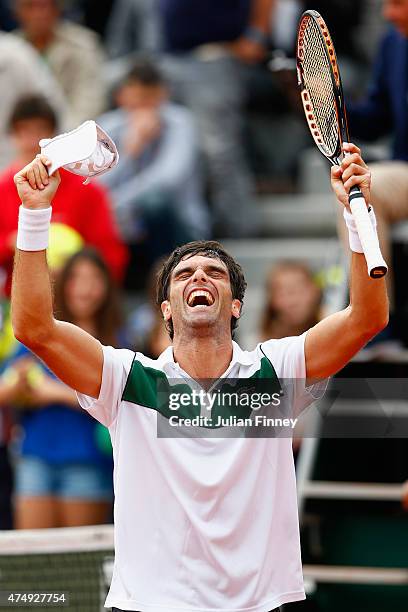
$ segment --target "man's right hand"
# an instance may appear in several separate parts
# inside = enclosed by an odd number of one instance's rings
[[[61,179],[58,171],[49,177],[47,167],[51,165],[51,161],[45,156],[39,154],[31,163],[26,166],[14,176],[14,181],[23,206],[32,209],[41,209],[49,207],[58,188]]]
[[[35,251],[17,250],[14,269],[11,300],[11,315],[14,334],[20,341],[40,358],[58,378],[68,386],[86,395],[97,398],[100,392],[104,359],[102,346],[94,337],[75,325],[62,321],[57,321],[53,315],[53,301],[45,249]],[[40,156],[20,171],[15,177],[15,183],[20,197],[25,207],[36,210],[49,207],[60,182],[60,178],[58,172],[48,178],[49,159]]]

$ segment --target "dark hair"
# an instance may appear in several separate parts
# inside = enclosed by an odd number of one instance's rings
[[[245,292],[247,285],[241,266],[225,251],[219,242],[201,240],[203,241],[193,241],[175,249],[161,267],[157,276],[157,304],[160,306],[162,302],[168,299],[172,272],[181,260],[188,259],[195,255],[201,255],[218,259],[224,263],[228,269],[231,287],[232,298],[240,300],[243,303]],[[170,320],[165,324],[172,340],[174,336],[174,329],[172,321]],[[236,317],[231,317],[231,333],[232,335],[238,324]]]
[[[115,346],[117,343],[117,333],[122,321],[118,291],[106,264],[97,250],[91,247],[86,247],[69,258],[58,275],[55,285],[54,309],[56,318],[68,322],[75,323],[74,317],[66,301],[65,288],[74,268],[78,262],[87,261],[93,264],[103,275],[106,287],[106,295],[99,309],[95,314],[95,326],[96,330],[95,337],[103,343]]]
[[[157,86],[164,85],[164,79],[160,70],[154,61],[147,57],[139,57],[134,61],[132,66],[124,79],[123,83],[124,85],[128,84],[137,83],[146,86]]]
[[[12,131],[15,126],[18,122],[33,119],[41,119],[48,122],[53,132],[56,131],[58,120],[55,112],[48,102],[43,96],[35,95],[27,95],[19,99],[15,105],[8,122],[9,131]]]

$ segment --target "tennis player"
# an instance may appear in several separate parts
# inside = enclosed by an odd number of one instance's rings
[[[52,200],[60,180],[58,173],[48,178],[46,157],[38,157],[14,177],[21,203],[12,295],[12,319],[16,337],[40,357],[65,383],[77,391],[80,405],[109,428],[114,451],[115,523],[115,567],[106,606],[114,609],[153,612],[218,612],[267,612],[287,603],[304,599],[293,460],[290,438],[206,437],[179,436],[157,438],[157,423],[167,409],[157,401],[156,382],[176,379],[185,386],[199,389],[199,379],[264,377],[301,380],[292,399],[298,405],[306,406],[321,392],[322,380],[340,370],[364,344],[387,324],[388,306],[384,279],[371,280],[347,203],[347,192],[353,184],[361,188],[367,203],[370,199],[370,173],[356,146],[346,143],[345,148],[350,154],[331,174],[332,187],[345,212],[352,252],[350,306],[326,318],[301,336],[266,341],[251,351],[243,351],[232,339],[232,332],[241,313],[246,284],[240,266],[215,242],[190,243],[174,251],[161,270],[158,281],[158,302],[174,343],[155,361],[132,351],[107,348],[80,328],[54,319],[46,252]],[[199,406],[199,414],[207,409]]]

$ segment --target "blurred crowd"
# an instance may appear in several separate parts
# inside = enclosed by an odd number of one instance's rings
[[[0,281],[2,285],[0,355],[0,528],[30,528],[95,524],[109,520],[112,502],[112,462],[109,432],[79,408],[75,394],[56,379],[49,370],[13,338],[8,308],[19,203],[13,181],[14,173],[39,153],[38,141],[74,128],[92,118],[116,141],[121,161],[114,169],[84,187],[80,177],[62,170],[62,182],[54,202],[49,261],[55,285],[55,317],[77,324],[105,344],[131,348],[156,358],[170,343],[156,304],[155,275],[160,262],[177,244],[210,237],[235,239],[264,236],[257,200],[259,194],[299,192],[299,167],[302,151],[311,146],[297,92],[294,59],[297,20],[305,7],[320,10],[330,25],[343,72],[352,136],[365,141],[381,140],[383,155],[373,167],[373,203],[376,209],[382,247],[388,260],[391,255],[390,226],[408,217],[408,52],[408,0],[336,0],[307,3],[300,0],[97,0],[0,0],[0,189],[2,208],[0,223]],[[295,257],[272,267],[265,281],[265,294],[258,327],[258,341],[303,333],[324,315],[324,289],[315,270]],[[395,291],[390,274],[390,293]]]

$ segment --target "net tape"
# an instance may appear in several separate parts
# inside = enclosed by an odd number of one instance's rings
[[[66,612],[102,612],[111,577],[114,543],[112,525],[89,527],[0,532],[0,589],[1,593],[14,591],[55,593],[62,592],[67,593],[68,603],[63,606],[55,607],[36,605],[34,609],[47,611],[60,609]],[[10,607],[0,606],[0,610],[10,610]],[[13,609],[24,609],[14,606]]]

